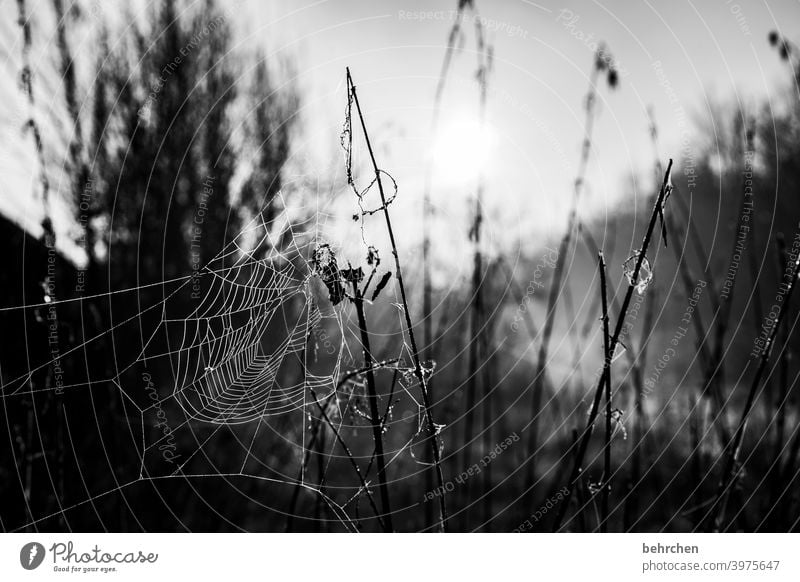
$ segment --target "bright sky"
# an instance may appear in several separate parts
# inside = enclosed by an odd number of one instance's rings
[[[468,20],[444,98],[443,127],[452,128],[439,151],[455,143],[453,155],[441,156],[433,191],[434,203],[462,242],[468,219],[465,201],[474,194],[475,160],[486,160],[488,229],[500,249],[520,239],[538,242],[558,235],[564,223],[584,128],[583,104],[596,41],[606,41],[621,70],[620,88],[612,92],[602,85],[584,210],[597,218],[621,205],[637,210],[647,192],[631,192],[626,175],[652,176],[653,155],[647,128],[646,107],[653,106],[659,128],[662,155],[681,159],[682,139],[689,136],[689,148],[700,144],[695,134],[685,134],[695,117],[708,117],[707,104],[713,99],[738,100],[747,108],[777,94],[788,78],[786,67],[765,40],[773,28],[796,40],[800,33],[789,25],[800,22],[800,1],[769,2],[722,0],[627,1],[475,0],[495,53],[495,70],[489,82],[488,133],[481,139],[476,130],[478,95],[473,19]],[[227,14],[239,20],[242,47],[260,44],[295,61],[303,105],[303,131],[294,153],[309,171],[331,173],[330,161],[339,162],[338,139],[344,112],[344,69],[349,65],[355,78],[381,166],[393,174],[401,186],[398,211],[412,228],[418,225],[425,159],[430,153],[433,94],[457,0],[233,0],[221,2]],[[36,171],[32,152],[16,152],[12,147],[0,160],[5,179],[0,182],[0,212],[25,215],[24,222],[36,225],[36,207],[18,192],[32,186]],[[18,51],[13,3],[6,3],[1,15],[12,20],[3,41],[7,79],[13,79]],[[16,84],[3,84],[5,102],[17,101],[3,121],[4,143],[11,143],[22,104]],[[51,4],[31,1],[43,15]],[[38,98],[60,99],[56,90]]]
[[[563,226],[584,128],[583,102],[596,41],[605,40],[622,71],[620,87],[614,92],[602,87],[586,201],[588,210],[596,215],[623,203],[631,211],[647,192],[631,193],[625,175],[652,176],[653,153],[647,128],[646,107],[653,106],[659,130],[662,155],[681,159],[684,138],[692,148],[700,145],[692,130],[696,118],[708,117],[707,104],[714,100],[738,101],[748,109],[786,86],[787,68],[767,42],[767,33],[775,28],[794,39],[799,33],[790,23],[800,23],[800,1],[738,2],[730,0],[635,2],[621,0],[569,2],[513,0],[475,1],[495,50],[495,71],[490,81],[489,116],[493,140],[487,156],[489,224],[501,245],[518,236],[556,235]],[[429,151],[433,96],[456,1],[405,0],[401,2],[366,0],[258,2],[257,15],[250,24],[254,34],[297,58],[307,123],[302,150],[330,160],[342,122],[344,67],[350,66],[379,150],[379,163],[397,177],[405,202],[414,207],[420,202],[425,155]],[[461,50],[456,56],[444,104],[457,126],[475,122],[478,98],[474,36],[470,19]],[[472,181],[454,179],[451,172],[434,187],[435,204],[456,219],[456,202],[473,193]]]

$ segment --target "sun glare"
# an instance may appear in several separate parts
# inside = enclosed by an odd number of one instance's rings
[[[482,124],[477,117],[466,114],[462,114],[445,122],[439,130],[432,146],[430,154],[437,179],[453,184],[462,184],[476,180],[481,170],[486,168],[494,141],[494,136],[488,123]]]

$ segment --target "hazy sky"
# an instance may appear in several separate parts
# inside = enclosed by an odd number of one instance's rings
[[[612,92],[602,83],[584,208],[598,218],[621,203],[630,210],[641,209],[642,196],[651,192],[650,182],[640,182],[647,190],[633,193],[626,176],[633,174],[652,180],[653,154],[647,128],[646,107],[653,106],[659,129],[662,157],[673,156],[677,162],[701,143],[692,120],[708,116],[707,105],[713,101],[739,102],[746,110],[786,90],[789,71],[768,43],[767,32],[776,28],[790,38],[800,38],[800,1],[788,0],[768,2],[723,0],[532,2],[525,0],[474,0],[494,51],[495,67],[489,82],[488,118],[489,134],[483,139],[473,131],[478,109],[474,14],[469,11],[444,98],[445,149],[455,142],[454,159],[437,161],[433,194],[441,218],[465,227],[453,230],[460,242],[468,219],[465,202],[475,193],[473,153],[486,150],[488,229],[500,247],[520,237],[539,241],[558,234],[563,225],[584,131],[583,105],[596,42],[605,40],[621,71],[620,86]],[[242,47],[260,44],[295,61],[302,96],[303,131],[294,147],[295,159],[308,172],[341,174],[338,146],[345,103],[344,70],[350,65],[376,145],[380,165],[396,177],[401,187],[398,210],[413,225],[418,221],[425,161],[430,154],[433,95],[457,1],[295,0],[237,0],[221,3],[229,17],[236,20]],[[37,205],[19,202],[36,177],[33,154],[27,143],[7,149],[0,162],[4,178],[0,186],[0,212],[25,215],[21,222],[37,225]],[[19,49],[13,3],[7,1],[2,10],[6,79],[15,79]],[[3,100],[10,104],[3,117],[3,140],[13,146],[23,105],[16,83],[3,84]],[[51,3],[31,0],[29,9],[47,24]],[[118,14],[112,3],[98,4],[94,14]],[[44,45],[37,36],[37,51],[54,53],[52,34]],[[40,88],[40,100],[59,100],[58,92]],[[91,50],[90,34],[84,43],[83,50]]]
[[[517,236],[520,232],[557,233],[563,222],[579,156],[584,124],[583,105],[596,42],[605,40],[622,73],[618,90],[601,87],[586,207],[601,213],[621,201],[631,210],[650,189],[633,198],[624,176],[631,173],[651,177],[654,157],[647,128],[646,108],[652,105],[659,129],[662,157],[684,158],[684,150],[701,145],[693,129],[697,118],[707,117],[709,101],[739,102],[747,110],[786,89],[788,69],[767,42],[767,33],[776,28],[792,39],[799,35],[800,1],[769,2],[713,0],[570,2],[511,0],[475,1],[495,52],[495,70],[490,80],[489,117],[493,138],[489,154],[487,203],[496,233]],[[307,123],[302,150],[329,157],[336,145],[344,104],[344,67],[350,65],[376,141],[381,145],[380,164],[395,174],[408,205],[419,203],[424,160],[430,146],[430,126],[434,91],[456,2],[411,0],[398,2],[366,0],[302,2],[285,0],[257,3],[258,18],[250,18],[251,33],[297,58]],[[443,104],[455,124],[476,117],[478,96],[473,18],[470,14]],[[458,181],[449,173],[435,188],[436,203],[445,213],[456,212],[454,202],[473,193],[473,180]]]

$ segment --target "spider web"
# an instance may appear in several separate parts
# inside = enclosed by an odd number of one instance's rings
[[[300,211],[302,217],[294,223],[284,202],[283,209],[270,223],[258,215],[212,259],[191,275],[91,297],[47,301],[43,304],[1,308],[5,311],[67,305],[87,301],[129,297],[149,290],[162,289],[162,298],[149,305],[140,305],[138,312],[57,355],[62,361],[81,357],[91,343],[113,341],[115,334],[125,327],[140,328],[143,342],[133,362],[118,362],[113,377],[60,385],[64,393],[96,390],[98,385],[111,383],[120,394],[129,433],[139,461],[138,473],[120,479],[114,474],[117,487],[88,495],[86,499],[46,516],[34,516],[18,530],[32,526],[140,482],[178,478],[245,477],[302,488],[322,498],[333,517],[349,530],[357,530],[349,514],[365,494],[370,498],[369,475],[375,455],[358,458],[366,481],[352,482],[345,500],[339,502],[307,477],[308,456],[325,418],[333,431],[369,425],[365,404],[363,362],[349,353],[344,305],[332,308],[311,260],[319,242],[321,212]],[[413,423],[411,436],[389,455],[387,464],[393,464],[408,450],[417,465],[423,463],[413,449],[422,449],[423,420],[422,407],[409,389],[414,382],[410,368],[404,367],[408,347],[403,339],[397,357],[372,363],[375,369],[394,371],[391,391],[382,408],[383,421]],[[56,389],[33,382],[33,377],[53,364],[53,360],[34,367],[25,375],[3,382],[2,399],[39,396]],[[300,473],[287,475],[270,466],[264,452],[277,437],[300,449]],[[289,416],[300,419],[298,442],[281,433],[269,419]],[[340,444],[331,438],[324,452],[326,470],[343,456]],[[415,411],[393,419],[397,394],[407,394]],[[319,357],[320,333],[325,333],[326,357]]]

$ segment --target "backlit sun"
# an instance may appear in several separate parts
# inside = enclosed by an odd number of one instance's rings
[[[486,168],[494,142],[494,136],[488,123],[481,123],[477,116],[466,114],[460,114],[445,121],[439,129],[432,145],[430,153],[436,178],[440,181],[451,184],[466,184],[475,181],[482,170]]]

